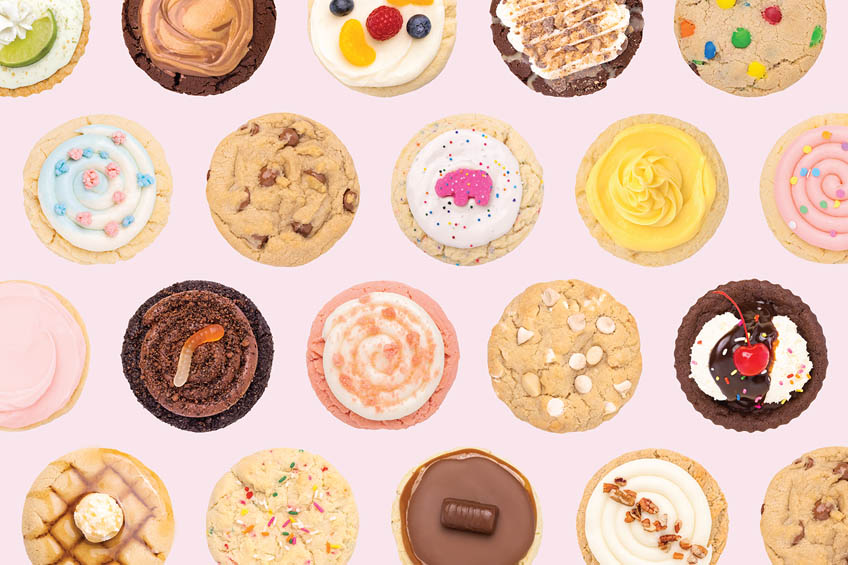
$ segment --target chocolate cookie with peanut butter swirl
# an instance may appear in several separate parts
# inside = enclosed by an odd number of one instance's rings
[[[276,10],[274,0],[124,0],[122,16],[125,43],[136,65],[166,89],[190,95],[211,95],[225,92],[248,80],[263,61],[273,38],[276,22]]]
[[[224,139],[217,147],[207,174],[207,198],[214,222],[222,235],[238,253],[261,263],[277,266],[296,266],[308,263],[330,249],[351,225],[359,203],[360,186],[352,158],[340,140],[326,127],[306,117],[281,113],[266,115],[250,120]]]
[[[122,357],[125,376],[140,403],[157,418],[179,428],[197,432],[211,431],[227,426],[245,415],[263,394],[269,378],[273,353],[273,342],[269,327],[255,305],[245,296],[231,288],[215,283],[203,281],[187,281],[167,287],[145,302],[132,317],[125,334]]]

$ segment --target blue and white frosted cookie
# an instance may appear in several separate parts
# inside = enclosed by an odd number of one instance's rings
[[[24,196],[27,215],[39,239],[50,249],[62,257],[82,264],[111,263],[131,258],[155,239],[167,221],[172,184],[171,174],[161,147],[151,134],[134,122],[116,116],[98,115],[75,119],[50,132],[38,142],[31,153],[24,170]]]

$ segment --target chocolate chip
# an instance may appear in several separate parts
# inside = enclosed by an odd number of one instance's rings
[[[304,170],[304,174],[308,175],[314,178],[323,184],[327,184],[327,179],[326,175],[317,172],[312,170]]]
[[[238,210],[239,212],[244,210],[251,202],[251,195],[249,190],[245,188],[246,195],[246,199],[240,203]]]
[[[848,462],[841,462],[833,469],[833,474],[840,475],[840,480],[848,480]]]
[[[259,174],[259,185],[266,187],[273,186],[275,183],[279,173],[275,171],[266,167],[262,167]]]
[[[264,236],[256,234],[252,234],[251,237],[259,249],[264,248],[267,243],[270,237],[266,235]]]
[[[355,212],[358,204],[359,194],[353,190],[347,189],[343,196],[343,206],[345,210],[351,212]]]
[[[816,503],[813,509],[813,516],[815,520],[822,521],[829,519],[831,513],[836,507],[831,503],[820,500],[816,502]]]
[[[762,504],[761,507],[761,515],[764,514],[765,506],[765,504]]]
[[[208,170],[206,176],[206,180],[208,181],[210,179],[211,175],[211,170]]]
[[[802,521],[798,521],[801,528],[801,532],[792,540],[791,545],[794,546],[801,542],[804,539],[805,535],[805,529],[804,525]]]
[[[298,145],[300,138],[297,132],[292,128],[285,128],[279,136],[279,139],[284,142],[284,146],[289,146],[293,147]]]
[[[804,464],[804,470],[808,470],[814,466],[814,461],[811,457],[807,457]]]
[[[313,226],[311,224],[307,223],[292,222],[292,227],[295,232],[305,237],[309,236],[313,230]]]
[[[260,129],[259,125],[255,123],[252,123],[250,127],[250,136],[254,136],[259,133]]]

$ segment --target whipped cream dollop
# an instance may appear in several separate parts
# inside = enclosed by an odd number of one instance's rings
[[[32,29],[32,24],[36,19],[34,11],[27,0],[0,0],[0,46],[7,45],[17,39],[22,39],[26,37],[27,32]]]
[[[120,531],[124,522],[124,513],[117,501],[110,495],[102,493],[90,493],[83,497],[76,506],[74,513],[74,523],[88,541],[92,543],[101,543],[114,538]]]

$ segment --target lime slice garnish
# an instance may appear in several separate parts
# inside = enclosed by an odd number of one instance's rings
[[[25,37],[17,39],[0,49],[0,65],[13,68],[29,66],[46,56],[55,43],[57,32],[56,22],[52,11],[48,10],[47,15],[33,22],[32,29],[28,31]]]

